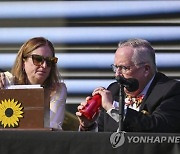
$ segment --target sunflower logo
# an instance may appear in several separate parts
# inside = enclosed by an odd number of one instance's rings
[[[13,99],[12,100],[8,99],[7,101],[5,98],[4,102],[2,99],[0,106],[0,121],[4,128],[7,127],[12,127],[10,126],[14,127],[19,125],[19,118],[22,118],[23,110],[22,112],[23,107],[21,107],[21,103],[19,103]]]

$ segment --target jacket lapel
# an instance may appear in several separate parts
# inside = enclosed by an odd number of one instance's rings
[[[140,108],[140,112],[141,110],[145,110],[149,112],[150,113],[152,113],[159,104],[160,102],[160,100],[164,94],[162,91],[165,87],[163,88],[161,87],[165,85],[161,83],[164,83],[164,81],[168,81],[169,80],[166,76],[161,73],[156,73],[155,77],[151,85],[148,90],[146,95],[145,98],[144,98]]]

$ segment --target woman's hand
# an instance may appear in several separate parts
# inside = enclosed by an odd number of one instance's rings
[[[0,89],[2,89],[6,87],[6,82],[5,75],[2,71],[0,74]]]
[[[10,72],[6,71],[7,72],[1,72],[0,75],[0,88],[3,89],[10,85],[13,85],[14,83],[14,77]]]

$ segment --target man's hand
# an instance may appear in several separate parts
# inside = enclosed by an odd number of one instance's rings
[[[112,108],[113,108],[112,101],[113,103],[112,95],[110,91],[102,87],[98,87],[100,88],[96,88],[93,92],[92,94],[93,96],[97,94],[100,94],[102,98],[102,107],[107,111]]]
[[[82,110],[87,103],[88,100],[92,98],[93,97],[88,96],[86,99],[86,101],[81,103],[77,108],[79,110],[76,112],[76,116],[78,117],[80,124],[80,126],[87,128],[93,125],[97,119],[99,114],[99,112],[97,113],[96,114],[91,120],[88,119],[79,111]]]

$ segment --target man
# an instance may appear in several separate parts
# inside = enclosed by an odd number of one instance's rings
[[[131,92],[124,88],[125,93],[127,97],[125,100],[123,120],[123,125],[122,130],[132,132],[168,132],[166,133],[180,132],[180,82],[171,79],[159,72],[157,70],[155,59],[155,52],[148,41],[140,39],[131,39],[119,44],[118,48],[115,54],[114,63],[112,66],[115,73],[115,76],[119,76],[127,79],[132,78],[137,79],[139,83],[139,88],[135,91]],[[92,120],[89,120],[84,117],[80,111],[84,106],[91,97],[87,97],[86,102],[82,102],[78,107],[78,112],[76,112],[80,122],[80,131],[90,131],[94,130],[99,131],[117,131],[119,124],[119,115],[118,100],[119,102],[118,94],[119,92],[117,83],[113,83],[106,89],[102,87],[97,88],[93,91],[92,95],[99,94],[102,96],[102,109],[100,112],[100,116],[98,116],[98,113],[94,116]],[[137,97],[142,98],[138,101],[130,97]],[[137,101],[139,104],[137,105]]]

